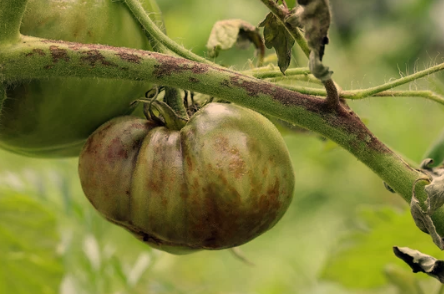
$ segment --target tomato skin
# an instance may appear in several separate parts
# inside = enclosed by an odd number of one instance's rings
[[[211,103],[198,111],[180,131],[159,127],[145,120],[127,116],[114,119],[106,123],[90,136],[79,158],[79,174],[84,193],[96,209],[107,219],[122,226],[153,247],[177,254],[182,254],[204,249],[223,249],[241,245],[251,240],[274,226],[283,215],[291,202],[294,186],[294,174],[286,146],[274,125],[258,113],[232,104]]]
[[[140,98],[151,87],[150,83],[105,79],[53,78],[46,80],[21,81],[7,86],[7,98],[4,102],[0,119],[0,147],[19,154],[37,157],[55,157],[78,156],[83,145],[88,136],[103,123],[114,117],[132,113],[130,102]],[[110,0],[72,0],[68,1],[50,0],[30,0],[27,5],[21,28],[21,34],[44,38],[95,44],[102,44],[148,50],[153,50],[147,37],[124,3]],[[141,0],[143,6],[161,26],[161,18],[159,10],[155,2],[151,0]]]

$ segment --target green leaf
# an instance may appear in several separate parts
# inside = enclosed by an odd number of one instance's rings
[[[264,34],[265,44],[268,49],[274,48],[278,57],[278,65],[282,73],[286,73],[285,72],[289,65],[291,60],[291,49],[293,46],[295,41],[278,19],[270,12],[266,17],[264,21],[259,24],[259,27],[264,27]]]
[[[393,253],[392,248],[395,244],[420,249],[436,256],[442,256],[442,252],[430,241],[430,236],[417,229],[408,209],[402,213],[396,212],[393,208],[372,209],[368,208],[361,211],[357,223],[361,225],[361,229],[355,228],[354,232],[347,236],[340,244],[337,252],[330,259],[325,267],[322,275],[324,279],[336,281],[349,288],[372,288],[385,285],[387,281],[383,271],[386,265],[397,260]],[[402,265],[408,269],[401,261],[397,261]]]
[[[221,49],[222,50],[226,50],[232,48],[235,44],[242,49],[246,49],[250,46],[250,42],[254,44],[258,52],[260,63],[264,60],[265,48],[263,40],[257,28],[245,21],[238,19],[233,19],[231,20],[225,20],[216,22],[213,27],[207,44],[208,52],[209,57],[217,57]]]
[[[58,243],[54,214],[36,200],[25,196],[13,194],[0,195],[0,293],[12,293],[17,294],[42,293],[49,294],[58,292],[63,273],[60,259],[56,253],[56,247]]]

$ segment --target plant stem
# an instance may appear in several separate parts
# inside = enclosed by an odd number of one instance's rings
[[[300,93],[310,95],[325,97],[327,94],[325,89],[319,88],[314,88],[301,86],[297,86],[284,84],[280,84],[278,85],[286,89]]]
[[[165,87],[165,91],[164,102],[174,110],[177,116],[185,120],[185,121],[189,119],[186,108],[185,107],[179,89],[171,87]]]
[[[318,133],[342,146],[370,168],[409,203],[411,197],[411,189],[416,179],[422,176],[420,172],[409,165],[374,136],[351,110],[338,108],[335,113],[325,109],[324,99],[314,97],[287,90],[274,84],[219,67],[153,52],[125,48],[47,40],[23,36],[21,42],[4,48],[0,52],[0,82],[7,83],[22,80],[57,77],[103,78],[135,80],[144,80],[155,84],[180,88],[205,94],[233,102],[265,114],[270,115]],[[440,208],[433,216],[438,233],[444,234],[444,209]],[[418,199],[423,200],[427,197],[422,185],[418,183],[416,187]],[[31,54],[37,50],[40,54]]]
[[[20,27],[22,19],[25,9],[28,0],[0,0],[0,46],[16,42],[20,39]]]
[[[332,110],[335,110],[340,105],[339,102],[339,95],[336,87],[332,79],[328,79],[327,81],[323,82],[324,85],[326,90],[327,96],[325,100],[326,105]]]
[[[156,25],[150,18],[143,8],[139,1],[140,0],[124,0],[126,4],[132,12],[134,16],[148,33],[152,37],[158,41],[161,44],[176,54],[187,59],[203,63],[212,64],[209,60],[195,54],[181,46],[172,40],[159,29]]]
[[[339,92],[339,98],[354,100],[359,100],[372,98],[377,97],[418,97],[427,99],[438,103],[444,105],[444,97],[430,90],[416,91],[404,90],[406,91],[385,91],[374,94],[370,96],[362,96],[358,95],[355,91],[345,91],[347,90]],[[324,97],[328,95],[325,89],[308,87],[291,85],[285,84],[278,84],[282,87],[292,91],[298,92],[303,94],[319,96]],[[284,75],[284,77],[272,79],[269,81],[273,82],[281,80],[281,78],[286,79],[291,79],[291,77],[286,78]],[[316,82],[314,81],[308,81],[311,82]]]
[[[308,58],[310,54],[310,50],[307,43],[305,39],[300,32],[299,29],[288,24],[284,21],[289,12],[287,8],[282,8],[273,0],[260,0],[279,20],[298,44],[299,46],[306,56]]]
[[[296,75],[306,75],[311,73],[311,71],[307,68],[295,68],[287,69],[284,76],[282,73],[279,69],[276,69],[268,67],[259,67],[261,68],[256,68],[251,70],[243,71],[242,73],[244,74],[253,76],[260,79],[268,78],[281,77]]]
[[[367,96],[363,97],[354,93],[355,92],[347,91],[341,92],[340,97],[342,98],[354,100],[364,99],[372,97],[420,97],[428,99],[444,105],[444,97],[443,97],[432,91],[428,90],[422,91],[385,91],[374,94],[369,97]]]
[[[287,82],[296,81],[310,83],[318,85],[322,85],[322,82],[314,77],[313,75],[293,75],[291,76],[286,76],[271,78],[265,79],[265,80],[276,83],[283,82]]]
[[[353,99],[358,99],[374,95],[374,94],[388,90],[398,86],[406,84],[413,81],[424,77],[439,71],[444,70],[444,63],[442,63],[426,69],[418,72],[398,79],[394,81],[381,85],[374,87],[362,90],[347,91],[355,96]]]

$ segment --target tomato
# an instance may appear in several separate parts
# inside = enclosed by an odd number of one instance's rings
[[[55,78],[47,80],[22,81],[7,86],[7,98],[4,102],[0,119],[0,147],[19,154],[40,157],[78,156],[83,145],[88,136],[103,123],[114,117],[131,113],[130,102],[141,97],[151,87],[149,83],[106,79]],[[124,3],[110,0],[72,0],[68,1],[50,0],[30,0],[27,5],[20,33],[44,38],[86,43],[102,44],[148,50],[152,49],[147,37]],[[157,22],[161,24],[161,16],[156,3],[152,0],[141,0],[144,7]]]
[[[198,111],[181,130],[172,130],[153,122],[130,116],[116,118],[104,124],[89,137],[79,158],[79,175],[84,193],[92,204],[106,219],[127,229],[141,240],[158,249],[177,254],[182,254],[204,249],[223,249],[241,245],[258,236],[275,225],[282,216],[291,202],[294,186],[294,175],[288,152],[280,134],[271,122],[256,112],[232,104],[210,103]]]

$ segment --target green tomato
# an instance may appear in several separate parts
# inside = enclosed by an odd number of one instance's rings
[[[116,118],[104,124],[89,137],[79,158],[79,175],[84,193],[92,204],[106,219],[127,229],[141,240],[156,248],[175,254],[182,254],[204,249],[223,249],[241,245],[260,235],[275,225],[287,209],[291,201],[294,187],[294,174],[286,146],[279,132],[270,121],[254,111],[231,104],[211,103],[199,110],[181,130],[172,130],[143,119],[127,116]]]
[[[0,147],[24,155],[39,157],[55,157],[78,156],[83,145],[88,136],[103,123],[114,117],[131,113],[130,102],[141,97],[151,87],[149,83],[106,79],[54,78],[55,79],[24,81],[7,85],[7,97],[3,103],[0,119]],[[125,47],[147,50],[153,50],[148,38],[123,1],[101,0],[72,0],[68,1],[50,0],[30,0],[27,5],[21,28],[21,34],[51,39],[58,39],[67,41]],[[161,14],[154,0],[141,0],[145,9],[158,24],[162,25]]]

